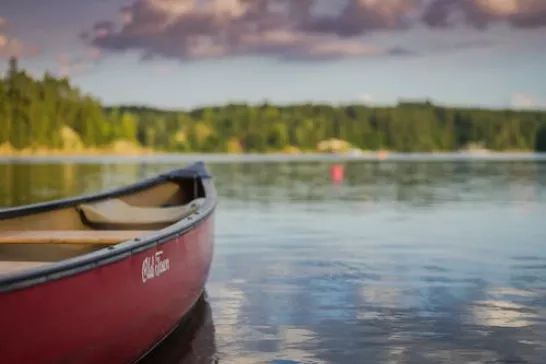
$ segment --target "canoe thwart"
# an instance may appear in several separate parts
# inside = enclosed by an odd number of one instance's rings
[[[43,230],[15,231],[4,231],[0,232],[0,244],[90,244],[105,245],[114,244],[141,236],[151,232],[149,231],[125,230],[60,230]]]
[[[78,208],[89,222],[93,224],[99,224],[113,226],[117,225],[134,226],[152,224],[172,224],[186,217],[198,209],[204,203],[205,199],[201,198],[196,199],[184,205],[168,207],[144,207],[131,205],[120,199],[111,198],[107,200],[99,201],[94,203],[80,204]]]

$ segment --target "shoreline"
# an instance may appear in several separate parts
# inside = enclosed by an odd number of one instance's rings
[[[159,152],[150,149],[140,148],[130,148],[123,150],[117,150],[114,148],[107,148],[103,149],[95,148],[71,149],[65,149],[27,148],[18,150],[11,148],[7,148],[3,149],[0,145],[0,158],[13,157],[61,157],[66,156],[70,157],[79,156],[123,155],[151,155],[156,154]]]
[[[137,146],[124,147],[120,148],[87,148],[69,149],[27,148],[23,149],[3,148],[0,145],[0,158],[4,159],[9,158],[38,158],[65,157],[69,158],[90,157],[133,157],[166,156],[189,156],[193,155],[206,156],[230,156],[234,157],[247,156],[301,156],[318,155],[331,156],[360,157],[377,156],[381,158],[385,158],[395,155],[430,155],[434,156],[449,155],[468,155],[477,156],[498,155],[521,154],[541,154],[537,152],[526,150],[512,150],[496,151],[485,149],[462,149],[455,151],[408,152],[399,152],[392,150],[383,149],[375,150],[364,150],[354,149],[342,151],[301,150],[293,151],[279,150],[277,151],[240,153],[218,152],[187,152],[165,151]]]
[[[29,163],[56,162],[60,163],[71,162],[100,163],[114,163],[126,161],[131,163],[138,161],[145,163],[168,163],[191,162],[198,160],[215,163],[230,162],[246,162],[319,161],[385,161],[441,161],[474,160],[546,160],[546,153],[540,153],[523,151],[477,153],[464,151],[454,152],[405,153],[380,151],[366,152],[358,154],[344,153],[322,153],[318,152],[294,153],[277,152],[265,153],[242,153],[238,154],[222,153],[186,153],[151,151],[139,153],[135,151],[120,153],[104,151],[100,153],[63,153],[19,154],[13,153],[9,155],[0,153],[0,163]]]

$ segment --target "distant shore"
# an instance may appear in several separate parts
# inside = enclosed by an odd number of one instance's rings
[[[16,58],[10,57],[8,70],[0,79],[0,97],[4,107],[0,107],[0,158],[40,158],[124,156],[143,157],[168,154],[180,157],[181,153],[227,153],[238,156],[247,153],[279,154],[303,156],[319,152],[337,154],[345,158],[391,158],[395,151],[426,151],[436,155],[447,150],[474,156],[506,155],[515,152],[546,151],[546,110],[487,109],[434,104],[429,100],[401,100],[393,105],[370,105],[354,102],[339,104],[316,102],[286,104],[233,102],[214,105],[205,105],[189,109],[169,110],[138,105],[103,105],[100,99],[75,87],[68,78],[55,78],[50,75],[36,78],[20,67]]]
[[[538,154],[533,151],[518,150],[498,151],[485,150],[477,151],[471,150],[449,151],[415,152],[403,152],[380,150],[353,151],[343,152],[325,152],[318,150],[292,152],[281,151],[228,153],[218,152],[183,152],[155,150],[144,148],[115,149],[113,148],[87,148],[75,150],[65,149],[52,149],[40,148],[32,149],[28,148],[19,150],[14,149],[8,150],[3,150],[0,147],[0,157],[91,157],[99,157],[104,156],[113,157],[118,156],[122,157],[127,156],[132,156],[136,157],[140,156],[177,155],[221,155],[230,156],[261,155],[265,156],[270,155],[296,156],[313,155],[350,156],[350,157],[371,156],[387,157],[391,155],[473,155],[477,156],[494,155],[521,154]]]
[[[481,160],[546,160],[546,153],[538,153],[523,151],[480,153],[464,152],[401,153],[393,152],[368,152],[359,154],[343,153],[335,153],[303,152],[298,154],[281,152],[275,153],[242,153],[238,154],[222,153],[181,153],[153,151],[127,153],[114,153],[103,150],[86,150],[85,152],[75,153],[62,152],[33,154],[21,153],[7,155],[0,153],[0,163],[16,162],[21,163],[64,163],[68,162],[77,163],[116,163],[124,161],[131,163],[137,162],[148,163],[187,163],[199,160],[209,163],[220,163],[239,162],[250,163],[291,161],[312,162],[328,161],[333,162],[358,161],[432,161]]]
[[[146,156],[160,154],[167,154],[167,153],[150,150],[141,150],[119,151],[108,149],[102,149],[88,148],[90,149],[74,150],[50,149],[29,149],[5,151],[0,150],[0,157],[73,157],[96,156],[98,157],[103,156]]]
[[[99,147],[83,147],[80,142],[77,148],[49,148],[40,146],[17,149],[6,143],[0,145],[0,157],[46,157],[51,156],[58,157],[91,156],[102,156],[107,155],[130,156],[141,156],[157,154],[159,152],[150,148],[145,148],[135,144],[121,141],[122,142],[117,142],[107,147],[97,148]]]
[[[494,151],[484,148],[466,148],[456,151],[408,152],[401,152],[386,150],[362,150],[357,148],[347,147],[338,149],[321,147],[314,150],[301,150],[296,147],[288,148],[284,150],[263,152],[241,152],[237,153],[217,152],[186,152],[168,151],[143,147],[133,143],[117,142],[107,147],[84,147],[80,144],[79,148],[62,148],[56,149],[41,147],[17,149],[5,144],[0,146],[0,158],[39,158],[46,157],[61,158],[66,157],[70,158],[87,157],[132,157],[177,156],[224,156],[228,157],[263,156],[284,156],[288,157],[307,156],[314,156],[318,155],[334,157],[369,158],[369,157],[383,159],[398,155],[418,155],[439,156],[452,155],[485,156],[520,154],[533,155],[534,151],[518,150]]]

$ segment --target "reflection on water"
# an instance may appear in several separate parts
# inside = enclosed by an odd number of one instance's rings
[[[211,308],[205,294],[201,297],[192,310],[190,314],[169,336],[150,353],[144,358],[137,363],[139,364],[158,364],[162,363],[177,364],[217,364],[214,331],[214,326]]]
[[[189,333],[176,332],[162,348],[166,354],[154,356],[154,363],[409,363],[545,363],[546,354],[546,219],[546,163],[538,161],[459,161],[345,162],[345,181],[336,185],[329,180],[330,162],[227,163],[211,165],[221,198],[217,216],[217,244],[212,274],[207,288],[213,319],[198,321]],[[112,164],[0,165],[1,184],[0,204],[12,205],[85,193],[116,186],[175,167],[171,164],[148,164]]]

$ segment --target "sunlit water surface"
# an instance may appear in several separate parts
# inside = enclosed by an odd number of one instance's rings
[[[191,328],[173,335],[155,354],[154,363],[380,363],[546,363],[546,161],[414,161],[410,160],[344,162],[345,181],[334,184],[330,179],[331,161],[313,162],[223,163],[210,165],[220,196],[216,221],[217,241],[212,273],[207,287],[208,299],[199,306]],[[117,163],[98,163],[0,164],[0,205],[9,206],[92,192],[124,184],[180,165],[173,162]]]

